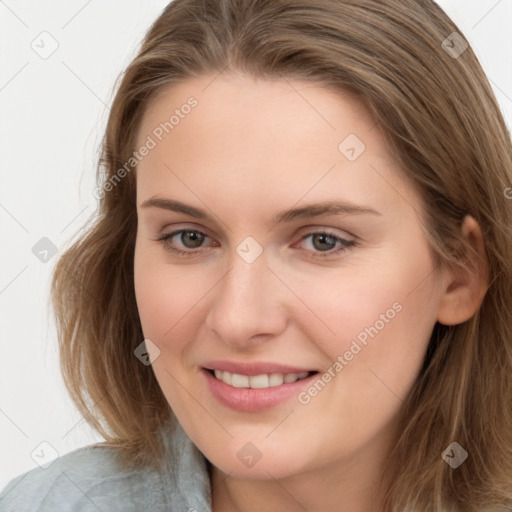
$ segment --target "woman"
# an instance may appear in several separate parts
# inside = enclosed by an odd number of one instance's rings
[[[511,211],[512,151],[510,136],[482,68],[455,25],[433,1],[174,0],[151,27],[138,54],[124,74],[111,109],[99,170],[100,214],[88,231],[62,256],[53,275],[52,293],[59,330],[62,370],[71,394],[86,420],[104,436],[107,442],[82,448],[13,480],[1,495],[2,510],[37,510],[342,511],[463,511],[508,510],[512,505],[511,315],[512,255]]]

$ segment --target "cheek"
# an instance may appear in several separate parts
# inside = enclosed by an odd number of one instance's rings
[[[214,280],[204,272],[193,271],[191,266],[174,266],[165,262],[161,256],[151,255],[149,250],[142,248],[136,248],[134,268],[134,283],[136,300],[144,336],[155,342],[159,347],[161,351],[176,351],[184,347],[194,336],[192,325],[197,325],[197,317],[201,310],[202,301],[214,284]]]
[[[309,314],[300,320],[302,329],[315,344],[326,356],[326,368],[334,376],[331,380],[337,396],[346,404],[351,403],[355,412],[397,404],[404,399],[420,370],[436,318],[439,301],[437,274],[432,271],[432,264],[426,249],[411,259],[405,250],[384,254],[372,264],[358,265],[340,270],[338,276],[323,277],[319,275],[316,280],[304,279],[296,288],[307,301],[308,309],[316,314]]]
[[[296,279],[288,281],[308,308],[302,315],[294,313],[294,321],[299,323],[310,339],[332,360],[350,348],[352,341],[357,339],[363,347],[374,336],[391,330],[390,326],[398,321],[405,301],[404,285],[408,278],[402,274],[401,280],[397,280],[375,265],[370,271],[367,266],[361,267],[356,266],[330,270],[314,277],[297,275]],[[297,300],[297,311],[301,308]]]
[[[435,300],[429,301],[432,283],[424,282],[411,293],[417,282],[414,268],[402,266],[400,281],[381,274],[373,279],[343,280],[344,287],[328,295],[328,300],[310,302],[310,307],[320,315],[324,312],[324,320],[335,331],[335,335],[325,334],[326,330],[317,320],[313,330],[310,322],[302,324],[308,335],[323,352],[328,355],[327,364],[323,374],[319,376],[322,382],[316,382],[299,397],[310,423],[310,431],[324,431],[324,439],[329,439],[332,446],[345,450],[364,445],[393,423],[420,370],[435,320]],[[320,442],[314,449],[327,458],[331,456],[325,449],[324,444]],[[313,289],[310,298],[316,294]]]
[[[145,255],[141,249],[136,255],[134,267],[134,287],[139,315],[145,339],[151,340],[159,349],[159,356],[153,360],[152,368],[156,378],[168,402],[176,414],[185,409],[181,386],[176,383],[185,383],[189,377],[187,373],[186,354],[196,334],[192,326],[198,324],[199,305],[202,296],[206,291],[197,278],[195,280],[184,271],[150,257],[149,250]]]

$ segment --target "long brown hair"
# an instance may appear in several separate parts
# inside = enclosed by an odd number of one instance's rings
[[[466,48],[462,33],[433,0],[176,0],[168,5],[150,28],[137,55],[120,78],[103,141],[98,170],[99,212],[60,258],[52,278],[52,299],[57,321],[62,371],[69,392],[84,417],[107,441],[108,446],[117,447],[127,466],[160,465],[162,454],[155,431],[174,418],[151,369],[133,355],[143,336],[135,300],[133,268],[137,220],[135,197],[136,185],[135,137],[146,106],[164,87],[199,75],[237,70],[259,77],[290,78],[321,83],[338,90],[356,92],[373,113],[394,154],[425,201],[429,242],[438,261],[461,265],[461,221],[468,212],[482,227],[489,268],[489,285],[482,306],[470,320],[456,326],[435,325],[424,366],[403,406],[403,427],[388,461],[386,507],[392,510],[454,510],[463,512],[512,509],[512,188],[512,147],[509,133],[489,83],[471,47]],[[469,458],[455,470],[445,463],[440,454],[455,440],[468,451]]]

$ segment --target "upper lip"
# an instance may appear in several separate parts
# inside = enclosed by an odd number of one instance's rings
[[[211,370],[216,370],[227,371],[233,373],[250,376],[254,376],[263,374],[280,373],[284,374],[316,371],[309,368],[291,366],[277,363],[267,362],[242,362],[223,360],[217,360],[213,361],[210,361],[204,364],[204,368]]]

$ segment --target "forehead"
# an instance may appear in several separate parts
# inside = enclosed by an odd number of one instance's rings
[[[306,192],[311,199],[326,193],[350,191],[353,201],[367,202],[372,199],[388,203],[409,197],[413,192],[389,149],[385,138],[368,109],[355,94],[336,91],[319,84],[288,79],[266,80],[230,73],[189,79],[163,89],[147,106],[138,131],[137,148],[151,137],[155,145],[137,167],[137,187],[140,195],[146,196],[186,186],[196,192],[200,191],[209,195],[217,191],[229,197],[229,189],[237,188],[239,194],[248,193],[248,202],[261,203],[261,194],[268,194],[267,199],[283,197],[286,187],[287,200],[297,202]]]
[[[185,117],[191,117],[186,125],[194,125],[194,129],[209,128],[212,121],[218,130],[226,131],[236,123],[250,129],[255,135],[265,132],[271,137],[276,128],[287,125],[288,131],[279,135],[282,139],[296,137],[304,133],[304,127],[337,140],[347,128],[361,134],[375,126],[375,122],[362,101],[357,95],[348,91],[339,92],[318,83],[300,81],[286,78],[278,79],[262,79],[239,73],[230,72],[217,75],[207,75],[182,81],[164,88],[150,101],[145,110],[139,131],[139,143],[142,136],[150,132],[161,123],[169,120],[173,113],[180,116],[173,121],[173,135],[179,135],[180,130],[175,129]],[[189,110],[186,106],[191,97],[197,101],[197,106]],[[291,125],[296,126],[296,130],[290,133]],[[305,125],[297,125],[296,121],[304,121]],[[186,112],[180,113],[183,108]]]

